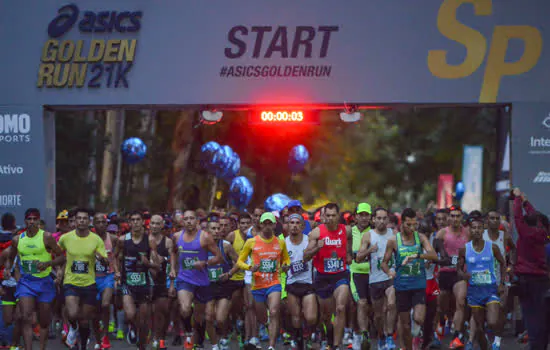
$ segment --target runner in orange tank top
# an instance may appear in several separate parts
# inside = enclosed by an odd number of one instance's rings
[[[267,312],[266,305],[269,310],[270,316],[269,329],[269,346],[268,350],[274,349],[279,332],[279,315],[281,300],[281,286],[279,276],[280,270],[287,272],[290,264],[290,260],[284,240],[281,240],[274,236],[274,230],[276,222],[275,216],[270,211],[262,214],[260,221],[260,225],[261,231],[259,235],[247,240],[240,255],[237,263],[240,269],[253,271],[252,280],[252,293],[254,300],[258,323],[263,324],[267,323]],[[245,264],[249,256],[252,258],[252,265]]]

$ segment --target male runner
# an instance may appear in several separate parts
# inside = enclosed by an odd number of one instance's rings
[[[58,244],[61,249],[66,252],[66,262],[64,272],[63,286],[68,319],[70,326],[66,339],[66,343],[69,348],[75,348],[78,341],[77,330],[80,334],[81,347],[85,349],[90,333],[89,320],[94,318],[96,309],[98,292],[95,279],[95,271],[96,259],[103,264],[108,264],[107,256],[103,239],[89,231],[90,215],[88,209],[75,209],[76,229],[61,236]]]
[[[115,283],[114,278],[114,247],[116,247],[118,239],[116,235],[107,232],[108,223],[106,214],[102,213],[96,213],[93,220],[93,224],[96,234],[101,238],[104,243],[105,249],[107,256],[108,264],[103,264],[100,260],[96,260],[95,267],[96,284],[98,291],[97,300],[99,301],[100,307],[99,312],[95,313],[96,318],[94,324],[94,330],[97,344],[95,349],[109,349],[111,346],[108,335],[108,328]]]
[[[436,261],[438,258],[427,237],[416,232],[418,224],[417,219],[417,214],[412,208],[405,208],[401,214],[402,224],[402,232],[391,238],[387,243],[384,257],[381,266],[382,270],[393,279],[397,306],[401,344],[407,349],[412,349],[411,318],[410,311],[414,310],[413,315],[414,321],[418,326],[418,333],[424,322],[426,310],[426,277],[425,260]],[[389,262],[395,254],[395,271],[390,270]]]
[[[279,270],[287,272],[289,267],[290,262],[287,249],[284,241],[274,236],[274,230],[276,222],[275,216],[269,212],[261,214],[260,223],[261,230],[260,234],[248,240],[245,244],[237,262],[239,268],[249,271],[253,273],[251,286],[255,307],[257,319],[262,323],[267,322],[267,309],[269,309],[270,322],[269,323],[269,345],[268,350],[274,350],[279,331],[281,294],[281,286],[279,276]],[[252,264],[245,263],[250,256]]]
[[[470,236],[472,240],[466,244],[465,248],[459,249],[459,260],[457,268],[461,276],[468,281],[468,286],[467,295],[468,305],[472,308],[473,324],[471,324],[471,331],[469,337],[469,341],[466,345],[466,350],[474,350],[473,343],[476,339],[484,350],[487,346],[485,334],[483,334],[485,319],[489,328],[493,330],[497,334],[501,334],[501,322],[499,322],[500,308],[499,290],[503,290],[504,286],[502,280],[497,282],[495,270],[498,265],[502,276],[505,270],[505,261],[497,245],[493,244],[483,238],[484,223],[482,217],[472,217],[470,223]],[[493,350],[500,350],[501,336],[495,336],[495,340],[492,347]],[[465,265],[467,271],[463,273]],[[495,261],[499,262],[496,266]]]
[[[193,331],[191,316],[194,316],[196,334],[195,340],[196,348],[203,349],[205,326],[204,320],[206,305],[212,298],[211,292],[209,287],[210,283],[208,276],[207,266],[216,265],[222,261],[222,256],[212,236],[197,228],[197,217],[194,211],[188,210],[183,213],[184,230],[176,233],[173,238],[178,254],[178,273],[176,279],[177,296],[183,321],[183,326],[186,338],[184,344],[184,348],[189,349],[193,347],[192,337]],[[212,253],[215,257],[208,260],[208,252]]]
[[[62,265],[65,260],[63,253],[50,233],[39,229],[40,213],[37,208],[28,208],[25,213],[26,230],[18,236],[13,237],[7,260],[5,264],[4,279],[10,279],[15,257],[18,255],[20,264],[21,276],[17,284],[15,296],[19,301],[22,318],[22,330],[25,348],[27,350],[32,349],[33,331],[33,312],[38,309],[38,322],[40,326],[40,346],[42,350],[46,348],[48,337],[48,332],[51,320],[51,303],[55,297],[56,289],[51,275],[52,266]],[[51,259],[53,254],[55,258]]]
[[[356,262],[362,262],[366,259],[370,259],[370,265],[369,286],[374,315],[374,324],[378,334],[378,348],[391,349],[395,349],[395,344],[393,338],[394,330],[397,316],[396,309],[395,290],[393,286],[393,282],[387,274],[382,270],[381,265],[385,254],[388,241],[395,237],[394,231],[387,227],[389,220],[388,213],[386,209],[379,207],[373,211],[374,218],[373,220],[374,228],[363,235],[362,240],[361,247],[356,256]],[[390,261],[388,266],[391,268],[394,262]]]
[[[450,225],[439,231],[435,238],[443,241],[443,246],[445,251],[451,260],[450,266],[441,266],[439,274],[439,284],[441,292],[440,297],[440,307],[442,312],[449,314],[450,306],[450,297],[454,295],[456,302],[456,307],[453,319],[455,330],[454,338],[450,345],[451,349],[463,347],[463,334],[465,311],[465,302],[467,290],[467,286],[466,282],[458,277],[457,267],[459,250],[464,248],[469,239],[468,229],[462,225],[463,213],[460,207],[453,206],[449,209]]]
[[[308,238],[303,234],[304,218],[299,214],[295,213],[289,215],[288,222],[289,235],[285,239],[286,246],[290,259],[290,267],[287,273],[286,289],[287,291],[287,309],[290,313],[292,326],[292,334],[291,349],[304,349],[302,323],[304,319],[309,330],[307,333],[312,334],[315,330],[317,322],[317,301],[313,284],[313,266],[311,260],[305,260],[304,253],[308,245]]]
[[[220,234],[222,238],[224,240],[231,231],[231,218],[227,216],[221,216],[219,220],[220,228]]]
[[[244,287],[245,272],[240,270],[231,277],[227,287],[232,290],[232,309],[233,321],[237,320],[236,325],[240,334],[241,342],[254,336],[255,321],[252,307],[250,307],[250,312],[247,312],[248,306],[247,292]],[[230,233],[225,239],[232,244],[233,248],[237,255],[240,255],[247,239],[247,233],[252,225],[252,219],[249,213],[244,213],[239,216],[238,223],[239,229]],[[244,327],[241,325],[244,319]],[[253,306],[252,302],[249,303]]]
[[[357,304],[356,321],[358,329],[359,332],[354,332],[352,344],[354,349],[365,347],[369,344],[369,305],[370,301],[369,288],[369,281],[370,265],[368,261],[360,263],[353,261],[350,266],[350,270],[352,277],[352,292],[355,288],[356,294],[353,296]],[[364,234],[370,231],[371,217],[372,212],[370,204],[366,203],[361,203],[356,207],[355,217],[357,224],[352,227],[353,242],[352,246],[354,255],[356,255],[361,247],[361,244]]]
[[[174,281],[176,273],[176,268],[177,264],[173,241],[161,234],[166,221],[159,215],[153,215],[150,220],[150,236],[157,248],[157,255],[160,268],[153,276],[153,282],[154,282],[152,299],[154,304],[154,334],[153,349],[166,350],[166,333],[170,318],[170,314],[172,301],[176,294]]]
[[[220,217],[216,214],[211,214],[208,218],[207,230],[212,236],[222,255],[222,261],[218,264],[208,266],[208,274],[212,298],[206,305],[206,330],[210,337],[210,341],[213,345],[213,350],[221,349],[222,350],[229,350],[228,329],[228,322],[229,312],[231,308],[232,294],[233,289],[229,288],[230,286],[229,278],[239,269],[236,264],[238,257],[230,243],[223,240],[224,235],[221,228],[221,222],[224,217]],[[209,253],[207,258],[212,259],[215,257],[212,253]]]
[[[351,294],[349,286],[350,278],[347,267],[352,261],[353,257],[352,244],[353,240],[351,228],[339,223],[340,218],[338,204],[330,203],[325,206],[324,214],[325,223],[312,230],[308,237],[309,243],[304,255],[306,260],[313,258],[313,265],[317,272],[314,285],[319,299],[321,311],[320,316],[327,329],[328,343],[337,348],[341,346],[346,320],[346,306]],[[335,317],[333,331],[331,325],[331,319],[334,312]]]
[[[144,222],[142,213],[136,210],[130,214],[130,224],[131,232],[127,233],[118,240],[115,251],[115,258],[117,262],[114,266],[115,270],[115,279],[121,283],[121,289],[123,296],[123,307],[126,321],[129,325],[127,336],[129,344],[138,344],[139,349],[146,349],[147,338],[150,327],[151,313],[151,286],[150,269],[159,269],[160,265],[155,262],[160,260],[156,255],[156,246],[153,238],[144,233]],[[135,331],[137,326],[137,336]]]

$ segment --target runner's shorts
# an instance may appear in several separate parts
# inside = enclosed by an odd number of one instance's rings
[[[44,303],[51,303],[55,299],[56,293],[56,287],[53,279],[49,276],[42,278],[31,276],[25,276],[20,278],[17,285],[15,295],[16,299],[20,299],[24,297],[28,297],[35,298],[37,302]]]
[[[326,299],[332,297],[334,292],[339,286],[344,285],[350,285],[350,274],[348,270],[344,271],[333,274],[322,273],[318,272],[315,279],[314,284],[314,288],[318,296],[322,299]]]
[[[93,306],[97,305],[97,301],[98,289],[95,283],[91,285],[82,287],[70,284],[64,284],[63,289],[65,298],[72,296],[79,297],[80,303],[88,305],[93,305]]]
[[[266,303],[269,295],[272,293],[277,292],[281,293],[282,289],[281,284],[277,284],[270,287],[259,289],[253,289],[251,292],[255,301],[255,302],[262,303]]]
[[[15,296],[16,290],[16,286],[10,286],[2,285],[3,291],[4,289],[4,295],[0,298],[2,298],[2,305],[16,305],[17,299]]]
[[[369,274],[353,273],[352,276],[356,291],[359,299],[365,299],[369,301],[370,303],[370,297],[369,278]]]
[[[114,273],[112,273],[104,276],[102,276],[96,277],[96,283],[98,292],[97,295],[97,300],[101,300],[103,292],[107,289],[111,289],[114,290],[115,281],[114,280]]]
[[[425,287],[421,289],[395,291],[397,308],[397,312],[400,313],[404,312],[408,312],[412,309],[417,305],[426,305],[426,292]]]
[[[312,284],[304,283],[295,283],[291,284],[287,284],[286,286],[287,294],[290,294],[300,299],[306,296],[311,294],[315,294],[315,291]]]
[[[123,296],[131,296],[135,304],[146,304],[151,302],[152,296],[152,290],[150,286],[138,286],[140,287],[133,286],[129,286],[126,284],[122,284],[120,288],[121,292]]]
[[[428,303],[437,299],[437,298],[440,294],[440,289],[437,280],[434,278],[426,281],[426,300]]]
[[[186,291],[192,293],[194,297],[194,301],[201,304],[205,304],[212,300],[212,294],[210,289],[210,285],[204,286],[200,286],[183,281],[179,280],[176,283],[176,288],[177,292],[182,291]]]
[[[232,294],[236,291],[244,288],[245,285],[244,280],[228,280],[225,284],[225,286],[226,288],[231,290],[231,294]]]
[[[382,298],[386,295],[386,290],[394,285],[392,280],[387,280],[385,281],[372,283],[369,285],[370,291],[371,301],[378,300]]]
[[[451,292],[452,291],[455,284],[460,281],[460,277],[459,279],[458,274],[456,271],[440,271],[439,274],[439,287],[441,291],[447,291]]]
[[[484,308],[487,304],[494,303],[500,303],[500,299],[498,295],[498,290],[496,285],[482,286],[468,285],[467,294],[467,301],[469,306],[472,307]]]
[[[232,289],[227,287],[227,283],[228,285],[229,281],[225,282],[212,282],[210,283],[211,295],[213,300],[219,300],[224,299],[231,300],[232,294]]]

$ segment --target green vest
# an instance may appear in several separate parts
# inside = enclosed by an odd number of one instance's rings
[[[51,272],[51,266],[40,272],[38,270],[36,265],[40,262],[48,262],[52,260],[51,254],[47,250],[44,243],[44,230],[39,230],[35,236],[31,237],[28,236],[26,231],[20,235],[18,245],[17,247],[21,265],[22,275],[29,275],[40,278],[47,277]]]
[[[353,253],[356,254],[359,250],[361,246],[362,236],[371,229],[367,227],[364,231],[360,231],[357,226],[352,226],[352,234],[353,238],[352,247]],[[363,274],[370,274],[370,262],[356,263],[354,260],[350,266],[350,270],[352,273]]]

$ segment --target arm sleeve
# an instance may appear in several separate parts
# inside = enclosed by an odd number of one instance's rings
[[[252,251],[254,245],[254,241],[252,239],[248,239],[243,247],[238,259],[237,264],[238,267],[243,270],[250,270],[250,265],[249,265],[245,262],[249,256]]]
[[[285,240],[281,241],[281,265],[290,265],[290,259],[286,245]]]

